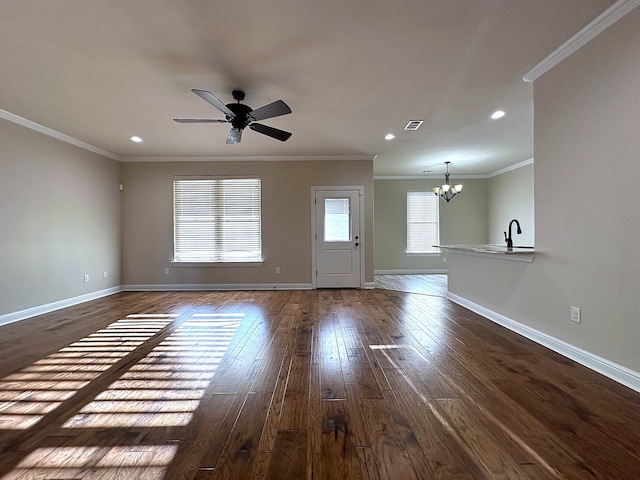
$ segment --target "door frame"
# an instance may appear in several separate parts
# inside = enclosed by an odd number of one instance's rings
[[[312,289],[317,289],[317,244],[316,217],[316,195],[318,191],[358,191],[359,195],[359,225],[360,229],[359,236],[359,244],[360,284],[359,289],[365,289],[365,235],[364,220],[365,216],[364,211],[364,185],[333,185],[331,186],[311,186],[311,239],[312,261]]]

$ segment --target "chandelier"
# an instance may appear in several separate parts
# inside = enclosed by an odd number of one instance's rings
[[[449,167],[450,161],[445,162],[446,165],[445,182],[442,186],[433,188],[433,193],[448,202],[455,196],[462,191],[462,184],[460,184],[453,186],[450,185],[449,180],[450,173],[449,172]]]

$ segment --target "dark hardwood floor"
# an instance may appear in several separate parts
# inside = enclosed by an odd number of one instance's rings
[[[203,479],[639,479],[640,471],[640,395],[437,296],[379,289],[298,291],[121,293],[0,328],[0,479],[132,479],[136,480]]]

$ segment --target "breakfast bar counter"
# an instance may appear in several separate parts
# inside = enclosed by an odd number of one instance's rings
[[[434,245],[446,253],[479,256],[508,260],[526,262],[532,262],[534,257],[535,252],[534,247],[522,246],[507,247],[506,245],[490,244],[477,244],[473,245]]]

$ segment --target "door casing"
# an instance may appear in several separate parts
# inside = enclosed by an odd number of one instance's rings
[[[365,289],[365,273],[364,269],[365,263],[365,243],[366,245],[364,218],[364,186],[342,185],[334,185],[332,186],[311,186],[311,239],[312,261],[312,289],[317,289],[317,246],[316,209],[315,201],[316,201],[317,192],[322,191],[331,191],[335,192],[344,191],[358,191],[359,205],[359,252],[360,284],[359,288]]]

